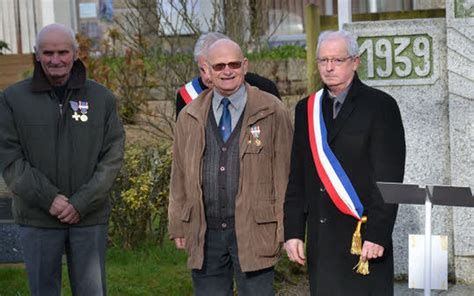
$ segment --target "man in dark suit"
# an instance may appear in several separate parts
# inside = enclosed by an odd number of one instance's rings
[[[290,260],[303,265],[308,262],[311,295],[393,295],[393,260],[392,233],[398,206],[385,204],[376,186],[376,181],[402,182],[404,173],[405,155],[404,131],[397,102],[390,95],[365,85],[359,80],[356,71],[360,62],[356,37],[345,31],[326,31],[321,34],[318,42],[317,57],[318,67],[324,86],[322,90],[297,103],[295,114],[295,132],[293,142],[290,177],[284,205],[285,249]],[[307,225],[307,261],[304,252],[303,244]],[[360,232],[356,230],[358,223],[361,227]]]
[[[205,90],[213,86],[206,71],[206,60],[205,56],[210,46],[219,39],[231,39],[227,36],[218,32],[210,32],[200,36],[196,42],[194,49],[194,59],[199,68],[199,76],[195,78],[180,88],[176,97],[176,117],[183,108],[193,100],[201,93]],[[245,73],[245,81],[250,84],[281,99],[279,92],[274,82],[266,78],[253,73]]]

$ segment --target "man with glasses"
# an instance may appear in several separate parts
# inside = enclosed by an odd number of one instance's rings
[[[277,261],[283,240],[283,202],[288,180],[292,132],[291,120],[284,104],[274,96],[244,82],[244,77],[248,67],[248,61],[237,44],[229,39],[221,39],[212,44],[206,56],[206,66],[213,88],[203,92],[198,100],[194,100],[182,110],[176,124],[169,208],[169,233],[178,249],[186,249],[188,256],[188,265],[192,270],[194,295],[233,295],[233,278],[236,283],[239,295],[274,295],[273,284],[274,273],[273,268]]]
[[[390,95],[363,84],[355,73],[360,62],[356,37],[345,31],[326,31],[321,34],[318,41],[317,55],[318,69],[325,88],[297,103],[295,114],[295,134],[293,142],[290,176],[285,201],[285,249],[290,260],[303,265],[308,262],[311,295],[393,295],[393,261],[392,234],[398,206],[385,204],[376,185],[376,181],[403,182],[405,158],[405,147],[404,132],[400,112],[396,102]],[[307,261],[305,256],[303,243],[307,226]]]
[[[208,49],[215,41],[222,39],[229,39],[229,37],[219,32],[208,32],[210,33],[202,34],[195,43],[194,52],[194,60],[199,68],[199,76],[195,78],[180,88],[176,96],[176,117],[184,107],[193,100],[198,97],[199,94],[206,89],[212,87],[212,84],[206,71],[206,60],[205,56]],[[253,73],[246,72],[245,77],[245,81],[250,84],[279,98],[281,97],[274,82],[266,78]]]

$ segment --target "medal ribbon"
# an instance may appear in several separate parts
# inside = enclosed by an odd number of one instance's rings
[[[322,112],[322,99],[323,89],[311,95],[308,100],[308,120],[309,140],[314,161],[319,177],[327,191],[332,201],[339,210],[344,214],[352,216],[358,220],[361,220],[364,208],[352,184],[347,175],[332,151],[327,141],[327,133]]]
[[[75,112],[77,112],[79,107],[78,108],[78,103],[75,101],[71,101],[73,100],[69,101],[71,109]]]
[[[87,113],[89,108],[88,103],[87,101],[83,102],[85,101],[79,101],[79,108],[82,114],[86,114]]]
[[[203,90],[200,85],[199,82],[198,78],[196,78],[189,82],[180,89],[179,92],[183,98],[186,104],[188,104],[193,100],[199,96],[199,94],[203,92]]]

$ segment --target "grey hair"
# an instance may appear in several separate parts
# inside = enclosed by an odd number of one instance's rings
[[[212,44],[218,40],[223,39],[230,39],[229,37],[224,34],[217,32],[207,32],[209,33],[202,34],[198,39],[195,44],[194,49],[194,62],[198,62],[198,57],[206,55],[209,48]]]
[[[56,23],[54,23],[46,26],[41,29],[38,33],[36,37],[35,44],[35,52],[38,53],[37,51],[38,51],[45,33],[52,31],[61,31],[69,35],[73,48],[73,49],[76,53],[77,49],[78,51],[79,45],[76,39],[74,31],[70,28],[64,25]]]
[[[338,30],[340,31],[324,31],[319,35],[316,53],[316,54],[318,58],[319,54],[320,45],[325,41],[337,39],[342,39],[344,40],[346,44],[346,48],[349,56],[354,57],[359,55],[359,49],[356,36],[353,34],[347,31],[343,30]]]

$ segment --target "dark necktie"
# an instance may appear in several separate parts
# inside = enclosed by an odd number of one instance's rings
[[[337,100],[335,99],[337,98],[333,98],[333,119],[335,119],[338,114],[338,113],[340,109],[341,103]]]
[[[231,132],[231,115],[229,110],[229,106],[230,102],[228,98],[224,97],[221,101],[221,103],[223,106],[223,110],[222,115],[219,122],[219,128],[223,142],[225,143],[230,136]]]

